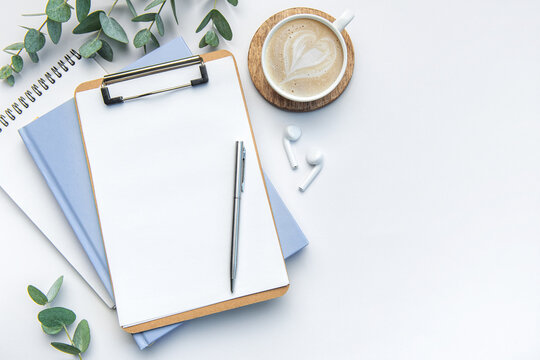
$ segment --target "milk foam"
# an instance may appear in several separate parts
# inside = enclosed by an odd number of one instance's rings
[[[274,33],[268,44],[266,55],[267,71],[273,80],[282,90],[297,96],[306,97],[315,95],[325,90],[332,85],[340,73],[343,63],[343,56],[341,44],[333,31],[323,24],[315,20],[309,19],[296,19],[286,23]]]

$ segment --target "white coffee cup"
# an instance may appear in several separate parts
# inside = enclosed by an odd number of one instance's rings
[[[354,17],[354,15],[351,11],[347,10],[339,17],[333,23],[319,16],[310,14],[300,14],[292,15],[282,20],[273,27],[268,34],[263,44],[262,51],[262,66],[263,72],[267,81],[276,92],[283,97],[293,101],[302,102],[310,102],[321,98],[325,96],[335,89],[343,77],[347,66],[347,47],[343,36],[341,33]],[[336,36],[340,43],[343,54],[343,62],[342,67],[335,81],[326,89],[312,96],[297,96],[285,91],[279,87],[271,77],[268,70],[268,65],[266,59],[266,53],[270,40],[278,29],[287,23],[296,19],[310,19],[315,20],[323,24],[331,30]]]

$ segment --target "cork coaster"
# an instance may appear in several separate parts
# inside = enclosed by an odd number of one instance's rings
[[[352,76],[354,67],[354,52],[352,42],[348,34],[345,30],[342,33],[347,47],[348,57],[347,66],[342,80],[334,90],[323,98],[310,102],[296,102],[285,98],[281,96],[269,85],[264,76],[261,60],[263,44],[269,32],[278,22],[287,17],[296,14],[312,14],[320,16],[332,22],[335,21],[335,18],[319,10],[305,7],[297,7],[288,9],[275,14],[266,20],[259,28],[254,35],[251,42],[248,55],[248,67],[252,81],[259,92],[267,101],[279,108],[290,111],[299,112],[305,112],[318,109],[332,102],[339,97],[346,88]]]

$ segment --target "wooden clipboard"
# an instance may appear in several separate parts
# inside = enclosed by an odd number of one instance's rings
[[[251,294],[246,296],[239,297],[183,312],[127,327],[122,328],[129,333],[137,333],[212,314],[276,298],[282,296],[288,291],[289,285],[287,285],[265,291]],[[264,184],[268,205],[271,210],[271,205],[264,178],[258,150],[256,146],[253,129],[249,115],[241,82],[236,62],[233,55],[229,51],[223,50],[212,52],[200,56],[205,64],[220,59],[227,57],[232,57],[234,64],[238,81],[240,88],[251,135],[254,143],[259,172]],[[104,78],[81,83],[75,90],[75,100],[78,94],[85,91],[101,88]],[[99,213],[99,205],[96,199],[96,195],[92,173],[83,132],[81,131],[88,167],[90,170],[90,177],[98,211]],[[79,111],[77,106],[77,113],[81,129],[83,128]],[[275,231],[277,236],[277,229],[272,211],[271,213]],[[113,282],[113,291],[114,289],[114,280]]]

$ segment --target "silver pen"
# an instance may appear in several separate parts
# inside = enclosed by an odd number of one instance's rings
[[[233,211],[232,241],[231,254],[231,266],[230,271],[231,289],[231,293],[234,293],[234,287],[236,276],[238,257],[239,222],[240,220],[240,209],[241,195],[244,190],[245,168],[245,161],[246,153],[243,141],[236,141],[235,174],[234,194]]]

